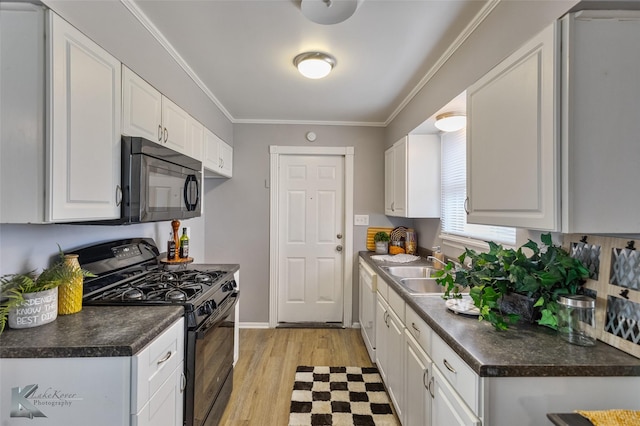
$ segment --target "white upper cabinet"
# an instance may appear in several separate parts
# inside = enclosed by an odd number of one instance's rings
[[[212,132],[205,128],[204,131],[204,153],[203,164],[205,177],[212,177],[216,178],[223,177],[232,177],[233,167],[232,169],[233,159],[233,148]]]
[[[203,157],[204,137],[204,127],[202,124],[192,117],[190,117],[189,126],[189,138],[188,155],[202,162]]]
[[[558,209],[559,205],[558,168],[559,152],[556,146],[554,99],[554,76],[557,65],[554,24],[525,45],[482,78],[467,90],[467,166],[468,222],[549,230],[557,229],[559,220]]]
[[[142,137],[157,142],[183,154],[188,155],[200,160],[203,156],[198,149],[202,147],[202,137],[199,132],[200,124],[181,108],[128,68],[123,65],[123,104],[122,135]],[[196,140],[192,140],[195,136]]]
[[[143,138],[160,143],[163,137],[162,118],[162,94],[152,86],[124,65],[122,66],[123,84],[123,106],[122,131],[123,135],[145,137]]]
[[[436,135],[407,135],[397,142],[390,148],[385,151],[385,215],[415,218],[433,218],[440,217],[440,138]]]
[[[572,233],[640,233],[640,222],[636,213],[640,207],[640,198],[636,196],[640,170],[636,165],[640,152],[637,136],[640,132],[640,121],[634,111],[638,111],[640,55],[634,54],[640,41],[640,13],[636,11],[583,11],[568,15],[546,29],[467,90],[468,127],[467,174],[468,222]]]
[[[57,15],[49,12],[50,85],[49,104],[48,185],[47,191],[49,200],[47,220],[55,222],[119,218],[121,197],[120,176],[121,66],[120,62]]]

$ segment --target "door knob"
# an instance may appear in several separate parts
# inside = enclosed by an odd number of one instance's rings
[[[338,239],[342,239],[343,235],[340,233],[338,233],[336,237]]]
[[[342,245],[338,245],[337,247],[336,245],[336,249],[339,253],[340,252],[343,250],[343,246]]]

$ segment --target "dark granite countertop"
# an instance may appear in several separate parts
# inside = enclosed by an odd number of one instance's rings
[[[559,338],[556,332],[546,327],[522,323],[505,331],[497,331],[488,322],[480,321],[475,317],[454,314],[445,307],[444,301],[440,296],[428,295],[414,296],[407,292],[397,280],[378,267],[388,265],[427,265],[425,258],[405,264],[382,262],[371,260],[372,252],[359,252],[361,256],[393,290],[397,292],[410,307],[478,374],[483,377],[534,377],[557,376],[640,376],[640,360],[599,340],[593,347],[583,347],[571,344]]]
[[[21,329],[11,329],[7,327],[0,336],[0,358],[43,358],[132,356],[138,352],[174,322],[183,316],[183,306],[84,306],[79,313],[68,315],[60,315],[51,323],[36,327]]]

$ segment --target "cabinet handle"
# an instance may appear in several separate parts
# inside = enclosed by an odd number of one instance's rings
[[[433,392],[434,382],[434,377],[432,376],[429,382],[429,384],[427,388],[433,400],[435,398],[434,391]]]
[[[157,365],[158,365],[162,364],[170,359],[172,355],[172,353],[170,350],[164,357],[157,361]]]
[[[166,143],[168,139],[168,130],[165,126],[164,131],[164,142]]]
[[[419,334],[420,334],[420,332],[419,328],[416,327],[415,323],[411,322],[413,323],[411,324],[413,329]]]
[[[457,374],[457,371],[450,365],[446,359],[445,360],[444,358],[443,363],[447,369],[451,372],[455,374]]]
[[[186,388],[187,381],[186,377],[182,371],[181,376],[181,384],[180,389],[183,393]]]
[[[428,391],[430,386],[430,382],[427,378],[428,376],[428,369],[425,369],[423,372],[423,385]],[[428,381],[429,383],[427,383]]]
[[[464,209],[466,214],[469,215],[468,205],[469,201],[469,197],[468,196],[465,198],[464,205]]]
[[[391,205],[391,211],[395,211],[394,204],[395,206],[395,202],[392,202]]]
[[[120,185],[117,185],[116,188],[116,195],[115,193],[116,199],[116,206],[121,206],[123,197],[122,194],[122,189]]]
[[[384,316],[384,321],[387,326],[388,328],[389,326],[388,320],[389,316],[388,312],[385,311]]]
[[[163,133],[162,126],[160,123],[158,126],[158,141],[162,142],[162,137]]]

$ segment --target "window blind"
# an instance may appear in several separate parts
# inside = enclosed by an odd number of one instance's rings
[[[443,133],[441,137],[442,148],[441,181],[441,218],[442,234],[448,234],[466,237],[484,241],[492,241],[509,245],[514,245],[516,241],[516,235],[515,228],[470,224],[466,222],[467,216],[464,208],[466,196],[466,129],[455,132]]]

